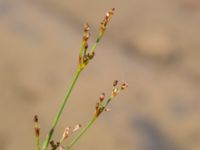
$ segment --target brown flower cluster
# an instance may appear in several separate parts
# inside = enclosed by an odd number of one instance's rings
[[[82,67],[86,66],[88,64],[89,60],[91,60],[94,56],[95,53],[93,52],[87,52],[88,50],[88,42],[90,35],[90,31],[89,33],[90,28],[87,22],[84,26],[83,31],[83,36],[81,48],[79,55],[79,65],[82,65]]]
[[[108,23],[112,17],[114,13],[115,9],[116,8],[112,8],[109,12],[107,12],[105,16],[100,25],[100,31],[101,29],[103,33],[106,29]]]
[[[66,127],[59,142],[56,142],[52,140],[51,142],[50,140],[51,150],[55,150],[59,147],[64,150],[65,149],[63,145],[62,147],[62,143],[72,134],[79,130],[82,126],[81,124],[79,124],[75,125],[72,129],[71,127]]]
[[[95,116],[97,117],[104,111],[108,111],[111,109],[107,108],[107,107],[110,102],[113,98],[114,97],[120,93],[120,92],[128,87],[128,83],[126,82],[125,82],[120,86],[116,86],[118,85],[118,81],[116,79],[113,83],[113,87],[110,97],[104,102],[105,97],[105,93],[102,93],[99,98],[99,102],[96,103],[95,112]]]
[[[113,88],[111,96],[113,97],[117,95],[119,94],[117,93],[121,93],[120,92],[128,87],[128,83],[126,82],[125,82],[120,86],[116,86],[118,85],[118,81],[116,79],[113,83]]]
[[[82,42],[79,55],[79,67],[82,69],[88,64],[91,59],[93,59],[93,58],[95,54],[95,52],[94,52],[97,46],[97,45],[103,36],[104,33],[108,24],[114,13],[115,8],[114,10],[114,8],[112,9],[108,12],[106,14],[102,21],[101,20],[100,27],[98,35],[96,42],[93,46],[91,50],[91,51],[88,52],[88,48],[89,46],[88,41],[90,37],[90,27],[88,23],[85,24],[83,28],[83,35]]]

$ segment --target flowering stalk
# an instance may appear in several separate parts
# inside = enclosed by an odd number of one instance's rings
[[[34,116],[35,128],[34,126],[35,130],[36,144],[36,150],[40,150],[40,140],[39,142],[40,129],[38,121],[38,119],[37,115]]]
[[[67,91],[63,101],[53,121],[52,126],[48,134],[47,135],[42,147],[42,150],[46,150],[47,149],[50,142],[55,129],[61,117],[61,115],[67,103],[73,89],[82,71],[93,58],[95,53],[95,50],[98,44],[102,38],[107,26],[107,25],[111,18],[114,12],[114,9],[112,9],[112,10],[108,12],[101,23],[98,36],[96,41],[94,45],[92,47],[89,53],[88,50],[88,40],[90,36],[89,30],[90,28],[88,24],[85,24],[84,26],[83,33],[83,37],[81,46],[79,54],[79,63],[73,79]]]
[[[98,44],[102,38],[104,34],[108,24],[112,17],[114,13],[115,9],[116,8],[112,8],[109,12],[107,12],[105,16],[101,22],[100,24],[98,36],[95,43],[92,48],[91,51],[92,54],[95,50]]]
[[[126,82],[124,83],[119,87],[117,87],[118,82],[116,79],[113,84],[113,88],[112,92],[110,96],[105,102],[105,103],[103,102],[105,98],[105,94],[103,92],[100,97],[99,100],[101,101],[97,103],[95,113],[91,120],[87,123],[87,124],[80,132],[67,146],[67,150],[70,150],[73,146],[73,145],[77,143],[82,136],[83,135],[84,135],[89,128],[94,124],[97,119],[101,114],[103,112],[107,110],[107,107],[114,97],[117,96],[118,93],[123,90],[127,88],[128,86],[128,84]]]

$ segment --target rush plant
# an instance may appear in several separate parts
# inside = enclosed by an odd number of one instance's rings
[[[125,82],[118,86],[118,81],[116,80],[114,81],[112,91],[109,97],[105,99],[105,93],[101,94],[95,108],[95,112],[90,121],[80,130],[81,126],[80,124],[77,124],[74,128],[66,127],[60,140],[60,141],[56,142],[52,139],[55,129],[60,119],[64,109],[66,105],[74,87],[81,73],[91,61],[94,57],[95,55],[95,51],[99,42],[100,42],[106,30],[107,26],[111,19],[114,13],[114,8],[107,12],[106,14],[102,21],[101,21],[98,34],[96,41],[92,47],[91,50],[88,50],[88,40],[90,37],[90,27],[87,23],[84,25],[83,32],[83,36],[79,54],[77,68],[72,81],[67,90],[64,98],[53,121],[50,129],[46,137],[46,138],[42,144],[42,148],[40,145],[40,128],[38,118],[36,114],[34,118],[35,126],[36,148],[36,150],[47,150],[49,147],[51,150],[55,150],[59,148],[61,149],[59,150],[71,150],[71,149],[78,141],[82,136],[94,123],[100,115],[104,112],[109,110],[107,107],[114,97],[118,95],[120,92],[128,87],[128,84]],[[63,145],[63,143],[69,136],[75,132],[78,132],[79,129],[79,131],[72,141],[69,141],[67,145]]]

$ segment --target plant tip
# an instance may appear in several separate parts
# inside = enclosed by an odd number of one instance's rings
[[[111,10],[107,12],[105,16],[100,25],[100,31],[103,32],[104,32],[106,28],[108,23],[112,17],[114,13],[115,9],[116,8],[112,8]]]
[[[90,27],[88,23],[85,23],[84,26],[84,32],[88,32],[90,29]]]
[[[116,87],[118,83],[118,80],[114,80],[113,85],[113,87]]]
[[[35,123],[38,122],[38,116],[36,114],[34,117],[34,121]]]
[[[124,82],[121,86],[121,90],[123,90],[127,88],[128,87],[128,83],[126,82]]]

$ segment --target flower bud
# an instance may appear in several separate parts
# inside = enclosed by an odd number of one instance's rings
[[[75,132],[79,130],[82,126],[81,124],[77,124],[72,131],[73,132]]]
[[[63,133],[62,139],[64,140],[65,139],[69,137],[70,127],[66,127]]]
[[[121,90],[123,90],[127,88],[128,87],[128,83],[126,82],[124,82],[121,86]]]
[[[118,80],[115,80],[113,83],[113,87],[116,87],[118,83]]]
[[[101,103],[105,98],[105,93],[102,93],[99,98],[100,100]]]

